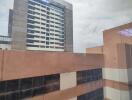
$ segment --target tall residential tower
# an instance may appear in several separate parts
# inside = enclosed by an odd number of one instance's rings
[[[9,35],[11,36],[12,40],[12,41],[11,45],[12,49],[23,50],[37,50],[56,51],[65,51],[72,52],[73,50],[73,16],[72,5],[62,0],[14,0],[14,9],[12,10],[10,10],[9,21]]]

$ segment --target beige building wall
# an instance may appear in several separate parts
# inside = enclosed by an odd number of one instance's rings
[[[123,90],[122,91],[114,88],[109,87],[105,87],[104,90],[104,94],[105,98],[109,98],[111,100],[131,100],[130,95],[131,97],[130,92],[131,91]]]
[[[128,30],[130,30],[132,27],[132,23],[128,23],[130,24],[123,25],[112,29],[106,30],[104,32],[104,46],[103,50],[105,62],[105,68],[103,68],[103,76],[105,85],[104,88],[104,97],[109,99],[112,100],[132,100],[131,97],[131,87],[130,83],[132,80],[132,78],[130,77],[132,74],[131,75],[132,69],[132,57],[131,53],[132,49],[132,36],[128,36],[125,34],[131,34],[125,31]]]
[[[132,82],[132,77],[129,76],[132,76],[132,68],[128,69],[120,69],[114,68],[116,69],[108,68],[103,68],[103,79],[112,80],[114,81],[127,83]]]
[[[69,99],[70,100],[77,100],[77,97]]]
[[[0,49],[5,50],[10,50],[11,48],[10,44],[0,44]]]
[[[64,73],[60,74],[60,90],[63,90],[68,89],[74,87],[78,86],[77,85],[77,83],[76,72],[71,72],[69,73]],[[70,100],[77,100],[77,97],[69,99]]]
[[[91,54],[103,54],[103,46],[97,46],[99,47],[88,48],[86,49],[86,53]]]

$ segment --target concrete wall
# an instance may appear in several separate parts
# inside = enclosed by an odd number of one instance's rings
[[[99,46],[99,47],[88,48],[86,49],[86,53],[91,54],[103,54],[103,46]]]
[[[76,87],[77,83],[77,79],[76,72],[72,72],[68,73],[64,73],[60,74],[60,90],[63,90],[71,88]],[[77,100],[77,97],[73,97],[75,98],[69,99],[70,100]]]
[[[73,11],[68,9],[65,9],[65,24],[66,22],[65,27],[65,34],[66,32],[65,37],[65,51],[67,51],[72,52],[73,50]]]
[[[68,73],[64,73],[60,74],[60,89],[62,90],[74,87],[77,85],[76,72],[72,72]]]
[[[0,44],[0,49],[5,50],[11,50],[11,45],[9,44]]]
[[[103,51],[105,60],[105,67],[103,68],[104,86],[104,93],[105,98],[109,99],[110,100],[131,100],[131,93],[132,89],[131,84],[132,78],[129,77],[132,76],[131,72],[132,66],[132,46],[132,36],[125,36],[126,32],[122,34],[120,33],[123,31],[127,29],[129,29],[128,30],[132,28],[132,23],[128,23],[130,24],[123,25],[109,30],[104,31],[104,47]]]
[[[9,11],[9,16],[8,29],[8,34],[11,38],[12,30],[13,18],[13,10],[11,8]]]
[[[3,62],[2,66],[3,68],[2,72],[3,80],[17,79],[22,78],[38,76],[50,75],[53,74],[69,72],[75,72],[80,70],[84,70],[100,68],[104,63],[103,57],[102,55],[94,54],[84,55],[86,54],[78,54],[59,52],[48,52],[30,51],[4,51],[4,56],[5,57],[2,57]],[[0,51],[1,52],[3,52],[3,51]],[[96,63],[95,61],[96,59]]]
[[[105,96],[109,98],[111,100],[131,100],[130,96],[129,91],[123,90],[123,91],[116,89],[108,87],[105,87],[104,90]]]
[[[11,39],[12,37],[12,45],[11,43],[12,49],[22,50],[26,50],[26,43],[27,27],[27,9],[28,11],[27,6],[28,8],[27,4],[28,0],[14,0],[14,4],[13,17],[12,32]]]
[[[132,76],[132,68],[128,69],[122,69],[114,68],[116,69],[110,68],[105,68],[103,69],[103,73],[104,77],[103,75],[104,79],[112,80],[120,82],[128,83],[132,82],[132,77],[129,76]]]

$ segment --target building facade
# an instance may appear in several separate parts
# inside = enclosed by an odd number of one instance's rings
[[[10,46],[11,42],[11,38],[8,36],[0,36],[0,49],[4,50],[7,49],[5,50],[10,50],[11,48],[11,44]]]
[[[132,23],[131,23],[107,30],[104,31],[104,46],[92,48],[87,49],[87,53],[96,54],[103,54],[104,56],[104,67],[102,68],[104,84],[104,99],[107,100],[132,100],[132,83],[131,85],[132,80],[131,75],[132,77]]]
[[[65,52],[46,52],[41,51],[9,50],[0,50],[0,100],[132,100],[132,88],[131,84],[132,80],[131,76],[132,76],[131,72],[132,66],[132,36],[131,31],[132,27],[132,23],[125,25],[108,30],[104,31],[104,46],[92,48],[88,48],[86,54],[73,53]]]
[[[103,60],[103,55],[95,54],[79,54],[63,52],[54,52],[32,51],[12,50],[8,51],[7,50],[3,51],[0,51],[0,100],[103,100],[103,90],[102,67],[104,63]]]
[[[60,0],[14,0],[14,9],[12,10],[10,10],[9,21],[9,35],[11,36],[12,40],[11,48],[13,49],[22,50],[36,50],[55,51],[65,51],[72,52],[73,50],[73,16],[72,5],[64,1]]]

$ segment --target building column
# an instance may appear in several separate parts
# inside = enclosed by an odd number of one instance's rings
[[[64,73],[60,74],[60,90],[65,90],[70,88],[78,86],[77,85],[77,83],[76,72],[72,72],[68,73]],[[73,97],[75,98],[68,99],[71,100],[77,100],[77,97]]]

